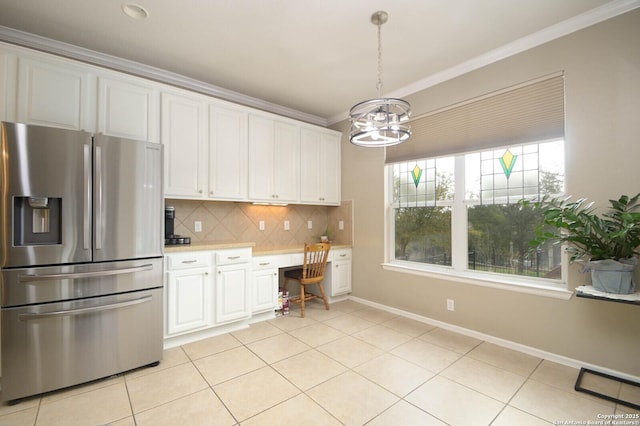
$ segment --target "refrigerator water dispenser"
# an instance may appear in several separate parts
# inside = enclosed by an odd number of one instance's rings
[[[61,244],[61,213],[62,199],[49,197],[14,197],[14,213],[13,217],[14,227],[14,245],[19,246],[40,245]]]

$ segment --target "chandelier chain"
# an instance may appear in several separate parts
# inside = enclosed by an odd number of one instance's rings
[[[382,81],[382,52],[381,33],[381,29],[382,23],[377,23],[378,31],[378,55],[377,59],[378,63],[377,72],[377,82],[376,86],[378,91],[378,97],[381,98],[381,92],[383,84]]]

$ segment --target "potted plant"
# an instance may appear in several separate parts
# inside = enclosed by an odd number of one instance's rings
[[[320,238],[320,242],[325,243],[329,242],[331,241],[331,237],[328,225],[325,230],[319,237]]]
[[[568,244],[567,250],[571,253],[571,262],[584,261],[591,272],[592,284],[596,290],[612,293],[625,294],[634,292],[633,272],[638,262],[640,239],[640,194],[631,198],[624,194],[617,200],[609,200],[611,206],[598,216],[593,202],[588,203],[584,198],[572,202],[568,199],[544,198],[538,202],[522,202],[526,205],[532,204],[534,208],[542,210],[544,222],[537,227],[537,238],[529,243],[536,247],[547,241]]]

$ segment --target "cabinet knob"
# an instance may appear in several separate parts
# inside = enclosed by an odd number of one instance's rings
[[[203,192],[203,190],[198,190],[198,193],[202,194]]]
[[[206,271],[204,275],[208,276],[210,274],[207,272]]]

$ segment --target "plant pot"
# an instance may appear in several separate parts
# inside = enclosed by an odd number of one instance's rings
[[[627,259],[623,259],[619,261],[608,259],[588,262],[588,266],[591,272],[592,284],[595,290],[609,293],[620,294],[625,294],[634,293],[635,289],[635,284],[633,280],[633,273],[639,260],[635,257]]]

